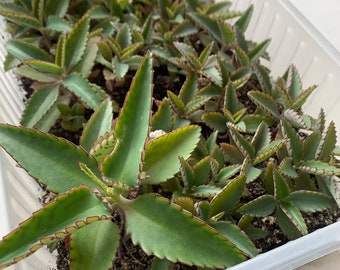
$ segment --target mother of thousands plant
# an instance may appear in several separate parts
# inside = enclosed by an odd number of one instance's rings
[[[7,69],[18,65],[17,73],[35,80],[36,91],[30,99],[19,127],[0,124],[0,145],[31,175],[52,191],[58,194],[54,200],[35,213],[0,242],[0,269],[16,263],[41,247],[65,238],[70,239],[70,264],[72,269],[109,269],[118,250],[121,237],[125,232],[148,254],[154,255],[153,269],[172,268],[175,261],[204,268],[222,268],[237,264],[259,253],[252,241],[265,233],[253,227],[255,217],[272,216],[290,240],[309,233],[302,213],[320,211],[340,204],[339,185],[335,125],[331,122],[327,127],[323,110],[317,119],[303,113],[301,108],[316,86],[304,89],[295,66],[290,67],[282,77],[274,81],[260,61],[261,57],[268,58],[266,51],[269,40],[256,44],[245,39],[244,34],[253,11],[252,6],[239,17],[233,27],[225,21],[237,15],[227,11],[230,3],[217,3],[210,1],[137,1],[134,6],[128,1],[26,1],[22,0],[1,4],[1,14],[16,23],[9,25],[16,38],[8,43]],[[86,120],[82,117],[84,108],[77,103],[69,107],[70,93],[80,98],[84,105],[95,110],[83,129],[79,147],[66,140],[37,130],[48,130],[55,118],[57,108],[62,115],[63,125],[69,129],[79,129]],[[113,119],[116,103],[98,87],[86,80],[95,65],[101,65],[109,94],[117,85],[127,82],[126,77],[138,68],[117,119]],[[168,90],[160,100],[153,96],[152,55],[156,56],[154,68],[165,67],[170,77],[175,75],[183,79],[181,88]],[[250,187],[256,181],[264,189],[260,195],[250,196]],[[37,34],[39,41],[23,50],[23,44]],[[57,41],[46,52],[46,40]],[[59,31],[64,24],[66,32]]]
[[[63,139],[27,128],[1,124],[0,129],[0,143],[27,172],[53,191],[59,194],[55,199],[36,212],[0,242],[0,267],[4,268],[24,258],[41,247],[59,239],[70,236],[70,247],[71,267],[75,269],[108,269],[116,253],[120,237],[120,227],[111,221],[114,212],[118,211],[124,220],[125,229],[131,236],[134,243],[140,245],[146,253],[174,262],[179,261],[204,267],[225,267],[236,264],[257,253],[249,238],[236,226],[224,233],[220,231],[221,223],[214,227],[193,213],[183,209],[163,197],[150,193],[152,185],[163,183],[173,176],[180,168],[179,155],[183,163],[190,156],[200,139],[200,127],[193,125],[185,126],[149,141],[149,129],[152,83],[152,57],[149,52],[143,60],[135,76],[116,125],[112,127],[112,105],[110,100],[103,101],[86,125],[81,138],[81,146],[76,146]],[[216,200],[211,206],[214,210],[213,215],[223,209],[220,200]],[[232,181],[235,186],[242,187],[245,182],[243,176]],[[239,196],[232,199],[237,201]]]

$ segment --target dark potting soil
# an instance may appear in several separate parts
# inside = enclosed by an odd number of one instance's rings
[[[124,234],[124,230],[122,230],[120,245],[113,263],[111,270],[141,270],[150,269],[154,257],[145,254],[139,246],[135,246],[128,235]],[[268,251],[284,244],[289,241],[286,236],[282,233],[274,216],[255,219],[253,224],[255,228],[260,229],[267,234],[263,237],[253,241],[260,253]],[[153,110],[156,111],[158,102],[162,100],[167,94],[167,89],[178,95],[185,78],[183,76],[173,77],[169,76],[164,68],[154,70],[154,89],[153,93],[154,103]],[[312,232],[335,222],[339,219],[340,215],[339,209],[327,209],[329,210],[303,214],[309,231]],[[120,108],[123,104],[125,96],[129,89],[133,74],[133,72],[126,77],[125,82],[115,83],[111,82],[109,89],[103,77],[96,77],[100,80],[95,82],[108,92]],[[58,252],[57,265],[59,270],[69,270],[69,251],[68,238],[58,242],[56,248]],[[250,80],[238,93],[241,102],[247,107],[248,113],[253,113],[257,108],[248,97],[247,94],[248,90],[260,89],[257,83]],[[78,145],[82,129],[77,132],[66,131],[62,128],[59,120],[50,131],[54,135],[65,138]],[[264,188],[262,182],[257,180],[248,185],[251,200],[264,194]],[[47,203],[54,198],[55,194],[47,191],[42,197],[42,203]],[[30,86],[32,82],[26,79],[22,79],[22,84],[29,96],[32,92]],[[177,263],[174,267],[175,270],[197,269],[197,267]],[[211,129],[201,123],[203,134],[208,137],[211,133]],[[222,142],[228,137],[223,134],[219,137],[218,142]],[[123,228],[119,218],[115,218],[113,221]],[[162,194],[162,189],[157,189],[156,191],[167,197],[168,194]]]

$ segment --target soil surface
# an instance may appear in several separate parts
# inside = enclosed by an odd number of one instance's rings
[[[122,232],[120,246],[117,252],[116,259],[113,261],[112,270],[141,270],[150,269],[153,260],[153,256],[147,256],[139,246],[135,246],[128,235]],[[257,248],[261,253],[271,250],[289,241],[281,231],[274,217],[270,216],[262,218],[256,218],[253,225],[256,228],[266,232],[265,236],[254,241]],[[154,90],[153,94],[154,100],[154,111],[157,107],[157,101],[161,101],[166,95],[167,89],[178,94],[185,78],[181,76],[175,77],[169,77],[165,69],[157,69],[154,73]],[[340,213],[339,209],[330,209],[320,212],[310,213],[304,214],[309,233],[335,222],[340,218]],[[111,82],[109,89],[103,77],[101,78],[96,83],[102,86],[111,95],[113,100],[121,107],[123,103],[134,73],[130,73],[126,78],[124,82],[117,83]],[[56,248],[59,255],[57,260],[58,270],[69,270],[68,238],[58,243]],[[79,144],[80,135],[82,131],[77,132],[70,132],[63,129],[58,121],[50,132],[57,136],[66,138],[76,144]],[[249,90],[259,88],[258,84],[250,81],[238,94],[242,103],[247,107],[249,114],[255,111],[256,107],[246,95]],[[264,189],[261,181],[254,181],[248,188],[253,199],[264,194]],[[185,269],[197,269],[197,267],[177,263],[173,268],[178,270]],[[48,202],[56,195],[47,191],[42,197],[43,204]],[[30,88],[31,81],[24,79],[21,81],[29,96],[32,92]],[[208,127],[203,125],[202,128],[207,137],[212,132]],[[121,226],[119,218],[113,221]],[[223,134],[219,140],[219,142],[223,142]],[[166,197],[169,194],[162,194]]]

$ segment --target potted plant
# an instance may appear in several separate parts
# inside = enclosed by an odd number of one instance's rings
[[[266,51],[268,40],[258,43],[247,41],[244,35],[252,13],[252,7],[242,14],[228,13],[229,3],[201,3],[194,1],[155,1],[130,3],[115,1],[104,3],[100,1],[55,1],[17,2],[1,4],[1,14],[12,21],[8,29],[14,38],[6,43],[8,54],[5,63],[6,69],[14,68],[18,75],[31,79],[34,92],[28,101],[19,126],[0,124],[0,144],[25,170],[52,192],[51,200],[0,242],[1,266],[6,267],[24,258],[45,245],[54,246],[62,240],[69,253],[71,267],[82,269],[108,269],[129,239],[151,257],[146,266],[156,269],[174,267],[176,262],[199,267],[222,268],[238,264],[259,254],[253,240],[264,237],[264,231],[259,229],[263,216],[276,222],[287,239],[295,239],[309,232],[302,213],[319,211],[335,206],[337,201],[337,177],[340,171],[336,164],[336,131],[333,123],[327,124],[322,109],[317,120],[300,109],[315,87],[303,89],[297,69],[293,66],[274,82],[268,71],[261,63],[260,58],[268,58]],[[46,132],[57,125],[72,132],[80,130],[80,140],[74,143]],[[233,26],[224,20],[237,18]],[[85,107],[90,114],[87,120]]]

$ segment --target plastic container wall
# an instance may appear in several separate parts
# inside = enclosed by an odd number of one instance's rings
[[[2,149],[0,149],[0,239],[13,229],[17,227],[19,223],[28,218],[32,213],[41,207],[38,201],[38,199],[42,192],[39,186],[34,180],[30,178],[24,170],[18,168],[12,158]],[[4,32],[5,25],[4,21],[0,16],[0,109],[0,123],[8,123],[16,125],[19,123],[20,116],[24,107],[23,98],[24,100],[24,93],[20,88],[16,79],[12,72],[5,72],[3,68],[3,63],[5,59],[6,52],[5,45],[6,36]],[[14,266],[7,268],[14,270],[30,270],[39,269],[43,270],[50,269],[54,266],[55,257],[47,251],[44,247],[35,254]]]

